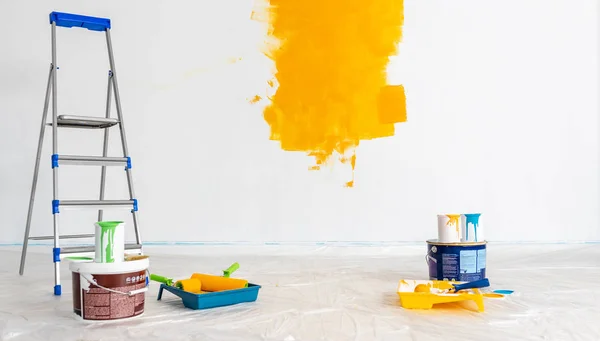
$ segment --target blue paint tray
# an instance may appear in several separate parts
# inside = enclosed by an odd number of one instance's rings
[[[161,284],[158,294],[157,300],[161,300],[163,291],[164,289],[181,298],[185,307],[196,310],[201,309],[206,309],[231,305],[248,302],[253,302],[257,300],[259,289],[262,287],[259,285],[248,283],[248,287],[239,289],[204,293],[200,294],[196,294],[184,291],[175,287],[164,284]]]

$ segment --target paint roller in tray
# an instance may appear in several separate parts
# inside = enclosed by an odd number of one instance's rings
[[[171,278],[166,277],[154,274],[151,274],[150,277],[151,280],[162,283],[168,286],[173,286],[181,290],[192,293],[198,294],[202,293],[200,280],[196,279],[186,279],[175,281]]]
[[[193,273],[191,277],[192,279],[196,279],[201,281],[203,291],[211,292],[240,289],[248,287],[248,281],[243,279],[231,278],[230,279],[230,275],[239,268],[239,264],[236,262],[227,269],[223,271],[223,276],[219,276],[199,273]]]
[[[224,271],[223,269],[223,276],[219,276],[200,273],[193,273],[191,277],[192,278],[175,281],[173,279],[154,274],[150,274],[150,279],[170,286],[174,286],[184,291],[199,294],[207,292],[214,292],[244,288],[248,287],[248,281],[243,279],[230,278],[230,275],[239,268],[239,264],[236,262]]]

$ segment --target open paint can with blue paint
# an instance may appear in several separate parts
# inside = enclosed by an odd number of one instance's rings
[[[461,242],[477,242],[485,240],[483,229],[480,225],[480,213],[468,213],[464,214],[461,214]]]
[[[486,241],[476,242],[466,242],[450,243],[440,242],[436,239],[434,240],[427,240],[427,251],[426,260],[429,270],[429,276],[430,280],[469,281],[474,281],[486,278]]]

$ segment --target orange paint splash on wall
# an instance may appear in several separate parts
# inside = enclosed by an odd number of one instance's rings
[[[403,14],[403,0],[304,0],[300,1],[280,0],[269,0],[270,36],[279,42],[267,54],[275,62],[277,88],[264,112],[264,117],[271,129],[270,139],[280,141],[282,150],[306,152],[316,160],[316,165],[311,169],[318,169],[328,161],[335,152],[339,153],[341,162],[350,164],[354,172],[356,160],[355,149],[361,140],[394,136],[394,123],[407,121],[404,88],[400,86],[389,86],[386,82],[386,69],[390,56],[395,55],[402,36]],[[351,188],[354,183],[353,179],[345,184]]]

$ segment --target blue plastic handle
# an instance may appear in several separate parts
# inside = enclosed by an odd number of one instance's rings
[[[465,283],[457,285],[454,285],[454,292],[465,289],[478,288],[486,287],[490,286],[489,280],[487,278],[479,280]]]
[[[51,12],[49,16],[50,16],[50,24],[56,23],[56,26],[71,28],[72,27],[80,27],[85,28],[89,30],[96,31],[105,31],[111,28],[111,24],[110,19],[106,18],[93,17],[67,13],[59,12]]]

